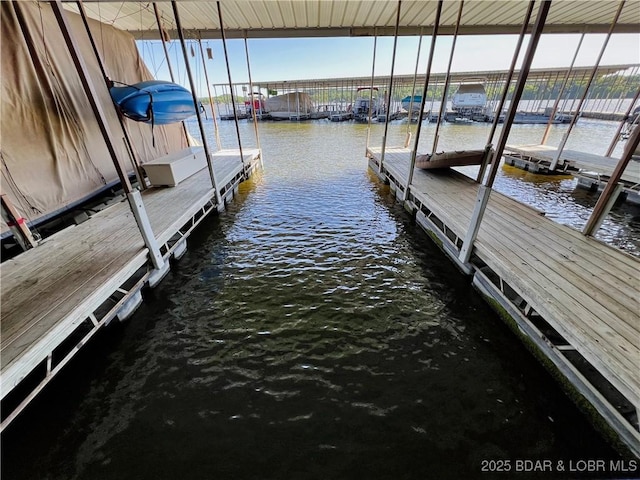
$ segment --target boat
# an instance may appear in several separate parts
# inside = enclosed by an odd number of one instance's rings
[[[255,111],[256,117],[261,118],[267,111],[263,94],[259,92],[253,92],[250,100],[245,100],[245,110],[248,116],[251,116],[253,111]]]
[[[460,112],[470,110],[476,110],[484,108],[487,101],[487,97],[484,86],[479,83],[474,83],[472,84],[464,84],[460,85],[452,100],[452,110]]]
[[[430,154],[417,155],[415,167],[422,169],[439,169],[457,166],[477,165],[481,164],[485,153],[485,149],[479,150],[446,151]]]
[[[110,91],[111,97],[121,113],[126,117],[135,121],[160,125],[175,123],[179,122],[196,114],[196,109],[191,92],[180,85],[171,82],[155,80],[150,80],[137,83],[132,85],[118,86],[111,86]]]
[[[413,96],[407,96],[401,100],[402,108],[408,112],[410,111],[414,113],[419,113],[422,100],[422,95],[415,95]]]
[[[306,92],[291,92],[289,93],[274,96],[267,99],[265,105],[266,111],[268,111],[272,120],[303,120],[310,119],[314,108],[311,97]]]
[[[357,122],[364,123],[368,122],[370,115],[373,119],[377,117],[379,113],[384,113],[380,107],[378,100],[375,94],[362,97],[358,97],[355,102],[352,111],[354,120]],[[358,87],[357,92],[364,90],[370,90],[378,92],[378,87]]]
[[[457,119],[467,119],[471,121],[475,118],[484,118],[487,96],[483,84],[479,83],[471,83],[460,85],[452,100],[451,105],[452,112],[446,112],[454,120],[444,117],[448,122],[459,123],[470,123]]]

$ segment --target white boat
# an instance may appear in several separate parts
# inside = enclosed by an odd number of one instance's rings
[[[452,108],[454,111],[475,110],[484,108],[487,101],[487,96],[483,85],[478,83],[472,84],[461,84],[458,90],[452,100]]]
[[[453,97],[451,104],[451,108],[453,112],[453,118],[458,119],[458,118],[465,119],[479,118],[479,116],[484,115],[487,98],[486,92],[482,83],[470,83],[468,84],[461,84]],[[455,123],[464,123],[457,120]]]
[[[356,92],[372,90],[374,91],[373,95],[366,95],[357,98],[352,109],[353,118],[357,122],[368,122],[369,116],[371,116],[373,121],[379,113],[383,113],[377,97],[378,87],[359,87]]]

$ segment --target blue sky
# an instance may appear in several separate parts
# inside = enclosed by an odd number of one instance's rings
[[[373,37],[357,38],[336,37],[330,38],[268,39],[250,39],[248,43],[251,62],[252,81],[289,80],[359,76],[371,76]],[[462,36],[458,37],[452,71],[508,70],[517,39],[515,35],[495,36]],[[542,36],[532,68],[561,67],[569,66],[579,40],[579,35],[567,34]],[[600,64],[605,65],[629,63],[640,63],[640,34],[618,34],[612,36]],[[395,74],[414,74],[419,37],[401,37],[398,41]],[[147,65],[156,78],[169,80],[161,44],[157,41],[138,42],[139,49]],[[213,49],[213,60],[206,60],[210,83],[228,83],[227,74],[221,40],[203,40],[203,47]],[[244,40],[227,40],[232,79],[234,83],[247,82],[248,78],[244,45]],[[575,65],[592,65],[595,61],[606,35],[586,35]],[[393,37],[379,37],[377,43],[375,75],[388,75],[390,71]],[[445,72],[452,42],[452,36],[437,39],[433,72]],[[189,86],[179,41],[172,41],[169,46],[172,65],[178,77],[177,83]],[[190,65],[195,76],[199,96],[207,95],[198,44],[192,43],[196,57],[190,57]],[[424,74],[431,37],[423,37],[418,71]]]

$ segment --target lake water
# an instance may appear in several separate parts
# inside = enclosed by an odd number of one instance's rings
[[[229,210],[205,220],[189,239],[189,250],[128,322],[107,326],[2,435],[3,479],[450,479],[495,478],[482,471],[483,461],[615,459],[617,455],[559,388],[430,239],[412,222],[384,185],[368,172],[365,158],[366,126],[325,122],[260,124],[265,169],[243,185]],[[502,169],[495,187],[542,209],[562,223],[581,227],[595,200],[592,194],[576,190],[570,177],[537,177],[511,169]],[[600,237],[637,255],[639,251],[636,207],[625,206],[606,222]],[[440,148],[481,148],[485,143],[486,127],[444,125]],[[536,143],[542,131],[532,127],[514,127],[514,143]],[[222,124],[223,147],[234,148],[235,130],[231,122]],[[389,145],[402,143],[407,126],[390,126]],[[252,124],[242,123],[242,136],[248,145],[255,143]],[[383,126],[374,126],[371,144],[379,144]],[[616,130],[601,121],[593,131]]]

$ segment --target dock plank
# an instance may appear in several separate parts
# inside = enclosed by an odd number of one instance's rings
[[[3,397],[55,348],[123,283],[148,262],[148,253],[127,201],[123,201],[93,215],[85,222],[62,230],[44,241],[38,246],[0,265],[0,293],[2,297],[2,310],[0,314],[0,334],[2,338],[0,349],[2,392]],[[174,187],[150,188],[141,193],[155,237],[160,244],[164,243],[201,208],[215,196],[206,167]],[[215,173],[232,178],[243,171],[239,150],[227,150],[213,159]],[[244,153],[248,168],[253,167],[262,153],[257,149],[247,149]]]
[[[598,155],[591,153],[568,149],[564,149],[561,153],[560,158],[561,162],[566,162],[572,167],[582,171],[594,172],[604,176],[610,177],[614,170],[620,159]],[[507,145],[505,148],[505,154],[513,153],[540,160],[551,163],[557,154],[558,148],[545,145],[537,145]],[[640,184],[640,163],[631,161],[627,166],[621,177],[622,180],[633,184]]]
[[[486,211],[475,245],[475,253],[506,281],[592,364],[636,405],[640,405],[640,311],[638,304],[640,297],[640,259],[615,249],[564,225],[558,224],[527,205],[494,191],[490,196]],[[458,237],[465,237],[477,195],[478,183],[455,171],[429,172],[415,169],[410,193],[447,224]],[[394,148],[386,152],[383,165],[400,183],[407,184],[410,150]],[[379,161],[380,148],[368,148],[368,154]],[[547,156],[553,147],[539,146],[538,151]]]

